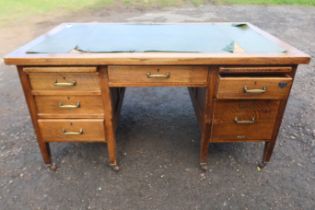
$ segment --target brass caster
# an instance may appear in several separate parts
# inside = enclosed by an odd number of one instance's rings
[[[257,166],[257,171],[261,171],[266,165],[267,163],[263,161],[264,162],[259,163]]]
[[[207,171],[208,169],[208,164],[206,163],[200,163],[200,167],[202,171]]]
[[[54,163],[50,164],[47,164],[47,167],[52,171],[57,171],[57,165]]]
[[[118,164],[109,164],[109,166],[112,170],[116,172],[120,171],[120,168]]]

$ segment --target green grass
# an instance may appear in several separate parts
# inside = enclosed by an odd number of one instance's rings
[[[190,3],[197,6],[205,3],[207,1],[203,0],[122,0],[122,3],[125,5],[139,7],[159,7],[176,6],[185,4]]]
[[[0,0],[0,15],[3,16],[8,16],[15,15],[21,13],[32,14],[49,12],[53,10],[61,9],[68,10],[76,10],[81,9],[85,7],[91,7],[97,5],[107,5],[111,4],[114,0]]]
[[[274,5],[298,5],[315,6],[315,0],[122,0],[123,3],[127,5],[132,5],[137,6],[141,5],[154,6],[174,6],[181,5],[186,3],[190,3],[197,6],[207,3],[222,4],[253,4]]]
[[[0,0],[0,23],[3,22],[24,18],[28,16],[46,15],[48,12],[55,13],[77,11],[82,9],[91,8],[108,7],[108,8],[112,7],[113,9],[118,5],[140,8],[152,8],[159,7],[176,6],[184,4],[189,2],[195,5],[201,5],[205,0]]]
[[[220,2],[228,4],[252,4],[269,5],[300,5],[311,6],[315,6],[315,0],[220,0],[216,2]]]
[[[81,9],[89,8],[106,7],[111,7],[115,8],[115,5],[143,8],[151,8],[173,6],[178,6],[189,3],[198,6],[207,3],[211,2],[217,4],[278,4],[295,4],[300,5],[315,6],[315,0],[0,0],[0,23],[4,20],[13,20],[17,18],[23,18],[29,15],[45,14],[48,12],[71,11],[77,11]]]

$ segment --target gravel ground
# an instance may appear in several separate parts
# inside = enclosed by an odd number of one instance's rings
[[[198,167],[199,141],[199,131],[187,90],[182,88],[131,88],[127,90],[118,131],[118,151],[122,170],[116,174],[104,165],[107,158],[106,145],[100,144],[52,144],[52,155],[59,168],[56,173],[48,170],[43,164],[37,145],[15,68],[0,64],[0,205],[0,209],[75,209],[134,209],[138,210],[147,209],[185,210],[200,209],[315,209],[315,96],[315,80],[314,61],[309,65],[300,65],[285,114],[278,140],[271,163],[261,172],[256,171],[256,165],[262,155],[263,145],[251,143],[225,144],[211,144],[209,150],[209,171],[203,174]],[[315,57],[315,8],[283,6],[216,6],[208,5],[196,8],[188,7],[148,11],[132,9],[85,11],[69,15],[49,16],[25,20],[0,29],[0,53],[3,54],[61,22],[92,21],[117,22],[184,22],[227,21],[248,21],[275,35]]]

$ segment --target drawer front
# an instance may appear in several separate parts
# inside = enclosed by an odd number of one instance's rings
[[[76,73],[58,72],[53,73],[29,73],[29,77],[32,89],[36,91],[58,91],[62,92],[67,91],[100,91],[100,87],[99,80],[97,72],[91,73]]]
[[[103,111],[103,104],[101,96],[44,96],[35,96],[35,99],[38,115],[41,118],[104,118]]]
[[[76,119],[72,120],[66,119],[39,119],[38,122],[40,129],[41,134],[44,141],[51,142],[65,142],[69,141],[69,142],[73,141],[92,142],[106,142],[105,138],[104,121],[103,119]]]
[[[274,128],[280,102],[272,100],[266,101],[216,101],[214,108],[214,113],[212,135],[212,141],[230,141],[263,140],[271,140],[273,131]]]
[[[288,73],[292,72],[292,67],[288,66],[249,66],[243,67],[245,66],[240,67],[234,66],[227,66],[225,67],[220,67],[219,70],[220,73],[238,74],[241,73],[260,73],[258,74],[264,73],[268,73],[266,74],[273,73]]]
[[[217,98],[220,99],[282,99],[288,97],[289,92],[292,84],[292,78],[288,76],[280,77],[232,77],[226,76],[228,77],[219,76],[218,81]]]
[[[145,85],[149,86],[162,85],[173,85],[200,86],[204,86],[207,84],[208,76],[208,67],[204,66],[108,66],[109,81],[111,86],[130,86]]]

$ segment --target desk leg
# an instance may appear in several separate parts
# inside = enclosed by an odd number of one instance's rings
[[[207,119],[206,115],[208,108],[207,110],[207,105],[206,100],[207,102],[208,89],[206,88],[188,88],[191,98],[192,102],[198,122],[201,135],[200,146],[200,163],[199,163],[202,170],[206,171],[208,166],[208,152],[210,127],[206,119]]]
[[[287,104],[288,98],[286,99],[281,101],[280,104],[278,111],[278,114],[275,125],[275,128],[273,132],[272,139],[271,141],[265,142],[265,144],[262,161],[262,162],[257,166],[261,168],[265,167],[268,162],[270,162],[271,157],[275,146],[278,135],[282,121],[285,110]],[[292,66],[293,71],[290,74],[290,75],[293,79],[292,84],[294,81],[295,75],[297,67],[298,66]],[[290,89],[289,94],[290,92],[292,87],[291,85]]]
[[[50,169],[55,170],[56,170],[56,165],[52,163],[51,154],[49,144],[43,140],[41,136],[40,131],[37,120],[36,107],[33,95],[32,96],[30,82],[27,74],[24,72],[22,67],[18,67],[18,71],[24,94],[28,107],[32,122],[37,138],[37,140],[42,157],[44,162]]]
[[[265,144],[264,149],[262,162],[257,166],[262,169],[263,168],[266,166],[267,162],[269,162],[271,158],[275,144],[275,141],[271,142],[265,142]]]
[[[57,166],[53,161],[52,163],[51,154],[49,143],[42,141],[44,140],[38,139],[38,142],[42,156],[43,160],[46,165],[50,170],[55,171],[57,170]]]
[[[107,135],[107,145],[109,161],[109,166],[115,171],[119,171],[120,169],[120,168],[117,162],[116,151],[116,140],[115,131],[113,127],[113,123],[107,123],[107,129],[106,127]],[[106,125],[106,122],[105,123]]]
[[[278,112],[278,114],[274,131],[273,132],[272,140],[270,141],[265,142],[263,157],[261,162],[258,166],[260,169],[264,168],[268,162],[270,162],[271,157],[276,143],[277,138],[280,128],[281,124],[287,101],[288,100],[284,100],[282,101],[281,101]]]
[[[104,107],[104,120],[106,133],[106,137],[108,154],[109,161],[108,162],[109,166],[115,171],[119,171],[120,169],[117,161],[116,148],[116,138],[114,122],[115,114],[113,109],[114,103],[112,99],[111,92],[109,85],[107,68],[105,66],[99,67],[100,85],[102,91],[102,95]]]
[[[200,166],[202,170],[206,170],[208,169],[207,164],[208,166],[208,153],[209,141],[211,137],[211,131],[213,112],[213,103],[215,92],[215,87],[217,75],[217,67],[209,67],[208,82],[208,87],[207,85],[206,90],[204,93],[204,108],[203,113],[201,118],[202,120],[201,133],[201,137],[200,158]]]
[[[208,156],[209,138],[209,131],[210,133],[209,125],[205,123],[204,124],[201,131],[201,135],[200,150],[200,168],[204,171],[206,171],[208,168]]]
[[[210,67],[208,75],[208,85],[205,87],[192,87],[188,88],[199,125],[200,130],[201,134],[200,147],[200,166],[202,170],[206,171],[208,167],[208,150],[211,130],[213,111],[213,102],[215,91],[215,87],[217,75],[217,67]]]

